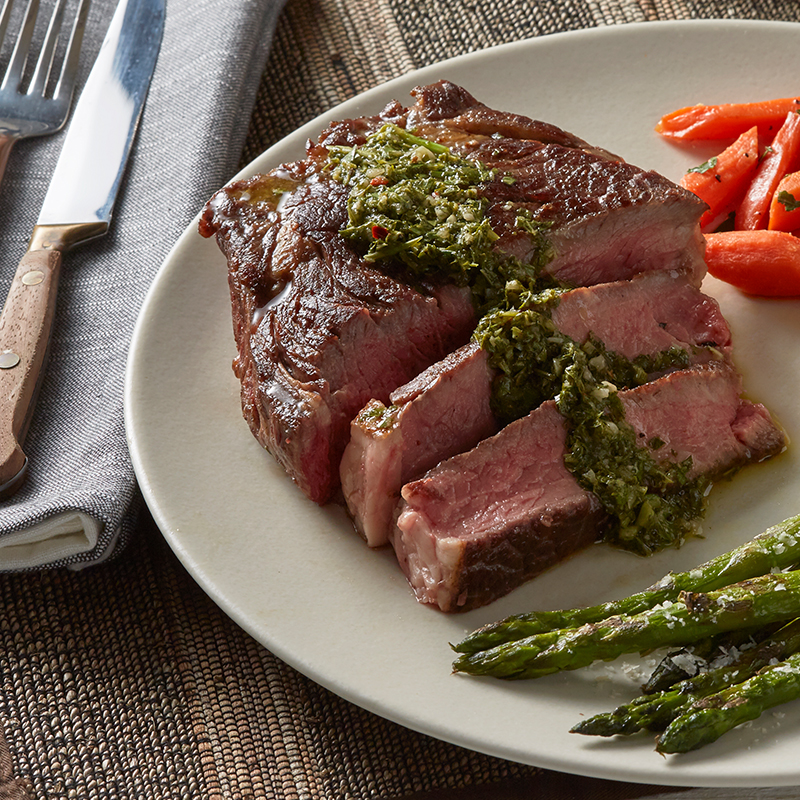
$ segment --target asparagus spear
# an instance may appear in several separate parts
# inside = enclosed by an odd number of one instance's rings
[[[572,732],[588,735],[611,736],[617,734],[628,735],[641,730],[662,731],[674,720],[698,703],[700,699],[747,680],[764,667],[777,660],[782,660],[800,651],[800,618],[784,626],[771,637],[747,650],[740,651],[738,658],[730,664],[709,670],[679,683],[670,689],[653,694],[640,696],[610,712],[597,715],[582,721],[572,728]]]
[[[453,664],[454,671],[513,679],[539,677],[564,670],[577,669],[598,660],[612,660],[622,654],[693,642],[721,631],[734,630],[800,617],[800,571],[764,575],[711,592],[681,592],[677,601],[665,603],[637,615],[612,617],[574,629],[563,630],[553,643],[551,633],[543,634],[544,643],[534,636],[476,653],[461,655]]]
[[[617,601],[613,601],[590,607],[554,611],[534,612],[511,616],[483,627],[470,634],[452,648],[457,652],[469,654],[495,647],[505,642],[517,641],[544,632],[567,628],[574,628],[613,616],[636,614],[670,600],[675,600],[682,591],[707,592],[775,570],[787,568],[800,560],[800,514],[773,526],[740,547],[723,554],[688,572],[670,573],[648,589]]]
[[[716,634],[708,638],[669,652],[662,659],[642,687],[642,694],[652,694],[667,690],[675,684],[692,677],[705,668],[719,653],[751,643],[759,643],[770,638],[775,632],[781,629],[783,622],[770,625]],[[793,570],[800,568],[800,564],[794,562],[789,569]]]
[[[726,732],[743,723],[757,718],[768,708],[800,698],[800,652],[775,665],[766,667],[748,680],[698,701],[696,706],[674,720],[657,740],[656,750],[661,753],[683,753],[702,747],[715,741]]]

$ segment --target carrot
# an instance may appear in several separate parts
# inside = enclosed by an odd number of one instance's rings
[[[735,228],[739,230],[753,230],[767,227],[770,203],[780,180],[785,175],[800,168],[800,113],[790,111],[786,116],[785,121],[776,134],[771,146],[765,151],[754,177],[741,202],[735,216]]]
[[[764,296],[800,296],[800,238],[781,231],[758,230],[715,232],[706,235],[706,261],[710,274],[750,294]]]
[[[700,220],[701,228],[704,232],[713,230],[735,209],[742,197],[758,165],[758,136],[757,127],[753,126],[719,154],[702,165],[687,172],[681,180],[681,185],[702,199],[709,207]]]
[[[696,105],[680,109],[663,116],[654,129],[667,138],[679,140],[710,140],[735,139],[753,126],[757,127],[762,138],[768,141],[779,128],[787,113],[794,110],[800,110],[800,97],[792,97],[752,103],[712,105]]]
[[[768,229],[791,232],[800,230],[800,172],[793,172],[783,177],[777,186],[770,205]]]

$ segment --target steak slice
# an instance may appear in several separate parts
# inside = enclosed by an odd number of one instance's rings
[[[488,353],[472,341],[391,394],[389,408],[374,398],[352,422],[350,439],[341,462],[342,490],[357,529],[371,547],[387,544],[401,487],[447,458],[469,449],[501,427],[490,406],[494,370],[490,367]],[[627,359],[653,354],[676,347],[687,351],[689,364],[729,357],[731,346],[730,331],[717,303],[688,282],[684,276],[666,273],[643,273],[632,280],[575,289],[564,294],[551,316],[558,329],[580,344],[586,342],[590,333]]]
[[[227,190],[214,208],[218,242],[227,253],[238,355],[233,368],[240,380],[243,413],[255,436],[311,499],[321,504],[331,499],[339,484],[339,462],[349,435],[350,421],[371,397],[388,401],[390,392],[467,340],[476,322],[469,290],[446,286],[417,290],[364,264],[337,235],[344,203],[333,204],[330,188],[310,182],[295,190],[261,238],[251,234],[261,222],[258,208]],[[247,183],[246,195],[258,197],[261,188],[257,179]],[[237,222],[219,226],[221,217]]]
[[[606,518],[596,496],[582,488],[563,464],[566,432],[563,420],[552,401],[548,401],[527,416],[510,424],[469,451],[444,461],[421,478],[404,486],[392,542],[399,562],[418,600],[448,612],[465,611],[490,603],[597,538]],[[785,440],[764,408],[740,398],[741,380],[733,368],[721,361],[674,372],[637,388],[619,393],[629,422],[644,442],[658,438],[667,445],[652,451],[657,459],[679,462],[690,454],[693,460],[690,476],[705,475],[714,480],[750,462],[764,459],[782,450]]]
[[[472,341],[431,367],[405,386],[392,393],[389,407],[375,399],[371,400],[352,422],[350,441],[345,449],[340,468],[343,495],[357,530],[372,548],[387,544],[395,507],[403,484],[420,475],[444,459],[467,450],[497,431],[498,426],[490,406],[490,391],[492,376],[486,352]]]
[[[693,194],[653,171],[645,171],[554,127],[516,115],[493,111],[477,101],[462,88],[446,81],[413,90],[417,102],[408,112],[406,125],[420,136],[447,145],[458,154],[475,159],[513,179],[492,181],[486,188],[492,227],[502,236],[496,246],[528,262],[530,241],[514,230],[514,221],[520,208],[525,208],[533,219],[549,224],[548,238],[554,254],[546,270],[565,284],[578,286],[626,279],[641,271],[685,269],[698,287],[707,269],[703,257],[705,245],[697,222],[706,205]]]
[[[683,273],[642,273],[631,280],[578,288],[566,293],[553,311],[552,318],[557,328],[579,343],[585,342],[591,333],[611,350],[628,359],[633,359],[641,355],[651,355],[673,348],[686,350],[692,363],[700,363],[711,359],[730,358],[732,346],[730,327],[721,312],[718,302],[695,287]]]

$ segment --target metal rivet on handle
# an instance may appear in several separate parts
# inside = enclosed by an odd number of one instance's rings
[[[20,361],[20,356],[9,350],[0,352],[0,369],[10,369],[16,366]]]
[[[44,273],[40,270],[31,270],[23,275],[21,279],[22,283],[26,285],[36,285],[41,283],[44,279]]]

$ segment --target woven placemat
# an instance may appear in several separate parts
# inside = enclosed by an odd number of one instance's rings
[[[534,36],[605,25],[677,19],[737,18],[800,22],[800,4],[795,0],[410,0],[289,0],[277,30],[271,56],[256,99],[251,125],[242,158],[242,166],[301,125],[339,103],[392,78],[443,59]]]
[[[7,747],[0,746],[0,800],[14,798],[209,798],[382,798],[408,795],[446,800],[456,787],[502,788],[502,797],[520,797],[530,778],[538,778],[539,798],[620,798],[662,794],[662,790],[564,778],[472,752],[416,734],[347,703],[286,666],[233,624],[192,581],[145,514],[132,542],[118,559],[83,573],[50,572],[0,576],[0,720]],[[242,163],[328,108],[372,86],[432,61],[525,37],[600,25],[678,18],[740,17],[800,21],[800,5],[794,0],[694,0],[414,0],[288,0],[258,95]]]
[[[420,791],[522,776],[532,771],[421,736],[351,705],[286,666],[231,622],[194,583],[146,515],[124,558],[82,573],[52,572],[4,576],[0,582],[0,716],[12,761],[0,759],[0,782],[6,779],[6,797],[69,798],[175,798],[368,798],[404,795]]]

